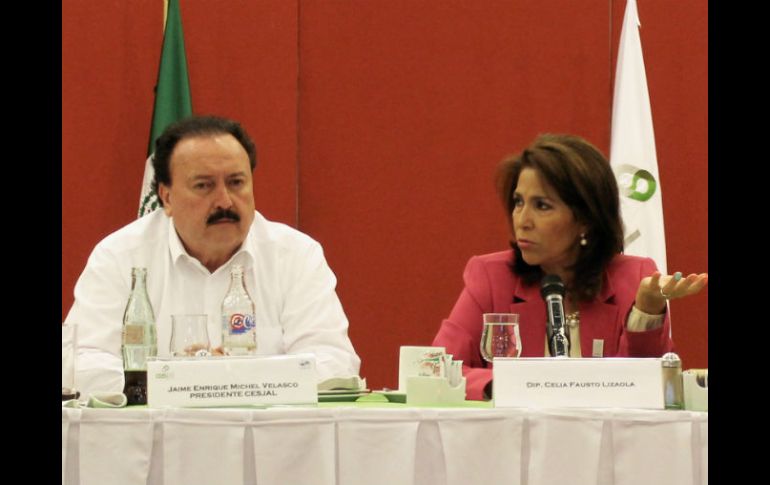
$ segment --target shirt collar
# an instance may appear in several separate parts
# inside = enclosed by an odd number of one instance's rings
[[[198,260],[190,255],[186,250],[175,228],[172,217],[168,217],[168,242],[170,254],[173,264],[178,264],[181,259],[196,265],[200,268],[208,271]],[[246,237],[246,238],[239,249],[235,253],[220,269],[228,267],[233,263],[238,262],[245,265],[248,262],[251,267],[256,259],[256,250],[258,237],[253,223]]]

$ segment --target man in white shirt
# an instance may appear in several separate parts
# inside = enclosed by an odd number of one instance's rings
[[[246,286],[256,306],[257,354],[315,353],[319,379],[359,374],[360,361],[347,334],[348,322],[335,291],[336,278],[328,266],[319,243],[291,227],[266,220],[254,207],[251,175],[256,165],[256,148],[239,123],[218,117],[192,117],[169,126],[157,140],[153,163],[155,178],[153,185],[164,208],[147,215],[107,236],[95,247],[75,287],[75,301],[65,321],[79,326],[75,385],[84,397],[95,390],[120,392],[123,388],[121,345],[122,316],[131,288],[131,267],[147,267],[147,291],[156,316],[158,356],[169,356],[171,314],[207,313],[211,347],[221,346],[220,306],[229,286],[231,266],[239,263],[244,269]]]

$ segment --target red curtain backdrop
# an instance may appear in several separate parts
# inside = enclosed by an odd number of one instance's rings
[[[266,217],[295,226],[320,241],[338,278],[338,292],[350,321],[350,336],[363,361],[361,373],[373,388],[396,387],[399,345],[428,345],[462,288],[462,270],[469,256],[507,248],[506,216],[495,195],[491,176],[498,161],[546,131],[581,134],[608,154],[614,66],[625,0],[421,0],[300,0],[181,0],[194,112],[231,116],[244,124],[257,142],[259,162],[255,175],[255,204]],[[106,235],[135,218],[144,166],[162,34],[162,1],[100,2],[65,0],[62,9],[62,319],[72,304],[72,288],[93,246]],[[686,273],[708,271],[707,138],[707,2],[700,0],[638,0],[643,46],[656,136],[670,270]],[[686,368],[707,366],[708,289],[694,298],[672,302],[674,340]]]

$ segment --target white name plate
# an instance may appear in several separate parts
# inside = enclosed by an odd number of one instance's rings
[[[493,370],[493,395],[495,407],[536,407],[601,408],[610,407],[625,408],[664,409],[664,403],[661,358],[495,358]]]
[[[294,354],[294,355],[234,357],[217,357],[202,359],[159,359],[148,361],[147,391],[148,407],[203,407],[290,404],[317,404],[317,376],[315,366],[315,356],[311,354]]]

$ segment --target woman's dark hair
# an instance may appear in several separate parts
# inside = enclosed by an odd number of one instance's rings
[[[587,245],[580,247],[577,260],[570,269],[574,275],[573,281],[566,291],[578,301],[590,301],[599,293],[602,283],[603,272],[614,256],[623,251],[623,226],[620,211],[619,194],[616,179],[607,160],[598,149],[582,138],[572,135],[543,134],[537,137],[531,145],[518,155],[508,157],[499,164],[496,175],[496,183],[499,195],[507,211],[513,237],[511,244],[515,254],[511,268],[527,285],[538,284],[544,274],[540,267],[528,265],[524,260],[520,249],[516,246],[511,217],[514,207],[513,197],[521,171],[525,168],[533,168],[556,191],[561,199],[572,211],[576,220],[587,227],[586,235]]]
[[[213,116],[193,116],[181,120],[168,126],[156,140],[155,149],[152,159],[154,174],[152,189],[162,207],[163,203],[157,188],[160,184],[171,186],[170,165],[171,156],[177,144],[182,140],[187,138],[225,134],[230,134],[240,143],[248,154],[251,170],[255,169],[257,161],[255,144],[240,124],[234,120]]]

